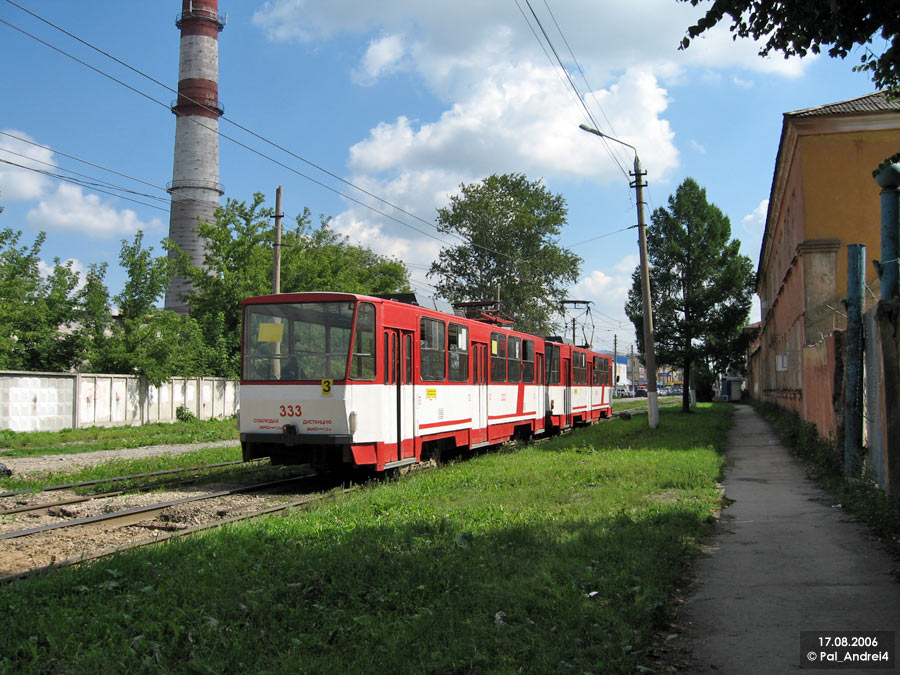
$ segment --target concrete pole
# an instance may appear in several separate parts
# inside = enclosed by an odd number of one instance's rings
[[[863,436],[863,330],[862,318],[864,302],[865,262],[865,245],[851,243],[848,247],[847,298],[845,302],[847,313],[846,354],[846,383],[844,395],[844,455],[845,473],[849,476],[855,476],[858,470],[858,453],[862,446]]]
[[[645,354],[645,362],[647,370],[648,402],[648,422],[651,429],[657,428],[659,421],[658,396],[656,378],[655,345],[653,333],[653,324],[646,236],[646,230],[644,218],[643,184],[642,178],[647,172],[642,172],[639,158],[635,152],[634,165],[635,186],[637,201],[637,210],[640,250],[640,261],[642,277],[643,327]]]
[[[273,268],[273,294],[280,294],[281,243],[282,227],[282,186],[278,186],[276,190],[275,219],[274,261]]]
[[[900,278],[898,257],[900,257],[900,162],[882,166],[875,174],[875,179],[882,188],[881,195],[881,263],[879,267],[879,276],[881,280],[881,300],[890,299],[900,295]]]

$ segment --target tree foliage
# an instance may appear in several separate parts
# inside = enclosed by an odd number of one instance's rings
[[[687,36],[682,40],[681,49],[687,48],[692,40],[717,24],[728,16],[731,22],[730,31],[737,37],[766,40],[759,54],[765,56],[774,51],[782,52],[786,56],[804,56],[810,52],[817,54],[825,47],[831,57],[846,58],[856,46],[860,46],[860,64],[854,69],[871,72],[876,87],[892,89],[900,95],[900,14],[897,7],[890,2],[862,0],[714,0],[712,5],[701,19],[687,30]],[[878,55],[871,49],[872,39],[880,36],[886,43],[884,51]],[[696,6],[706,0],[678,0]]]
[[[502,310],[516,318],[516,329],[537,332],[549,332],[552,327],[552,315],[557,312],[569,286],[577,280],[581,257],[557,244],[557,238],[566,221],[567,209],[563,196],[553,194],[539,181],[529,182],[523,174],[493,174],[479,183],[461,185],[459,194],[452,196],[449,207],[438,209],[438,228],[441,233],[458,235],[465,244],[443,249],[429,271],[428,277],[437,277],[437,292],[452,302],[473,301],[489,301],[495,298],[499,285]]]
[[[177,255],[178,272],[191,281],[191,288],[185,299],[201,329],[207,349],[207,374],[235,377],[239,369],[241,302],[243,298],[271,294],[274,259],[274,239],[273,210],[263,207],[264,195],[257,193],[251,203],[229,199],[224,208],[217,211],[215,224],[198,223],[197,231],[206,249],[203,267],[192,266],[186,255]],[[282,236],[281,292],[328,291],[370,294],[409,291],[407,270],[401,262],[375,254],[371,250],[354,245],[331,229],[329,219],[323,217],[317,227],[312,227],[309,210],[296,217],[294,228],[286,228]]]
[[[752,262],[740,253],[740,241],[731,239],[730,221],[717,207],[707,201],[705,189],[688,177],[668,199],[668,208],[657,208],[653,213],[647,231],[648,263],[650,267],[651,294],[657,362],[683,368],[685,380],[683,406],[688,411],[688,391],[691,366],[701,362],[723,370],[741,361],[742,331],[748,317],[754,285]],[[633,273],[633,283],[625,311],[635,326],[640,349],[643,353],[643,316],[640,267]]]
[[[67,370],[78,362],[83,348],[83,337],[76,323],[77,315],[75,299],[79,278],[70,261],[63,263],[57,257],[47,277],[40,273],[40,251],[46,239],[45,233],[39,233],[32,245],[19,246],[22,232],[5,229],[0,232],[0,360],[0,368],[19,370]]]

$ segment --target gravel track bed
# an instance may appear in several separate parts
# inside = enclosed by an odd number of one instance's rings
[[[173,505],[158,515],[140,523],[126,526],[100,523],[53,531],[0,542],[0,576],[11,574],[118,546],[126,545],[159,535],[165,534],[259,510],[296,500],[301,496],[294,487],[284,491],[250,494],[229,495],[191,503]],[[207,484],[182,490],[141,494],[132,494],[52,508],[46,513],[31,513],[0,516],[0,532],[16,531],[104,513],[109,513],[131,507],[175,500],[228,488],[234,485]]]

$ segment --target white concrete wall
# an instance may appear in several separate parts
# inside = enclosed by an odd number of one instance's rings
[[[104,374],[39,373],[0,371],[0,428],[16,431],[53,431],[62,429],[96,426],[123,426],[175,421],[177,408],[182,405],[200,419],[223,418],[233,415],[239,407],[237,382],[223,378],[174,378],[158,387],[142,385],[136,376]]]

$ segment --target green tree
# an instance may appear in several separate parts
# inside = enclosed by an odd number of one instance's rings
[[[244,298],[272,293],[274,229],[271,209],[263,208],[264,196],[257,192],[250,204],[229,198],[224,208],[218,210],[215,224],[198,223],[197,231],[206,249],[203,267],[192,266],[187,256],[174,249],[179,273],[191,281],[191,290],[185,298],[190,308],[191,315],[200,325],[206,346],[206,369],[209,374],[234,377],[239,373],[241,302]],[[282,239],[281,292],[328,291],[370,294],[408,291],[408,273],[401,262],[377,255],[367,248],[356,246],[330,229],[329,220],[322,218],[318,227],[312,227],[309,210],[305,208],[293,228],[285,228]]]
[[[713,0],[712,5],[698,22],[687,29],[687,36],[682,40],[681,48],[686,50],[692,40],[717,24],[728,16],[731,22],[730,31],[737,37],[766,40],[759,54],[765,56],[774,51],[782,52],[786,56],[804,56],[810,52],[817,54],[825,47],[830,57],[846,58],[855,47],[860,46],[860,64],[853,69],[870,72],[877,88],[890,88],[900,95],[900,12],[894,3],[869,0]],[[871,49],[872,39],[879,36],[887,43],[879,55]],[[706,0],[678,0],[696,6]]]
[[[39,252],[47,236],[41,231],[31,246],[18,246],[23,232],[7,228],[0,231],[0,313],[0,368],[12,370],[28,370],[31,351],[36,344],[35,325],[38,320],[36,302],[40,286]]]
[[[460,193],[451,197],[449,207],[438,209],[438,228],[441,233],[459,236],[465,243],[442,250],[428,273],[428,277],[437,277],[437,292],[452,302],[492,300],[499,286],[503,310],[516,318],[516,329],[537,332],[549,332],[552,328],[552,315],[557,312],[569,286],[577,280],[581,257],[557,244],[557,239],[566,220],[567,208],[562,196],[553,194],[539,181],[529,182],[523,174],[494,174],[478,183],[460,185]]]
[[[57,257],[49,274],[45,278],[40,272],[40,251],[46,239],[45,233],[39,233],[31,246],[18,246],[22,233],[5,228],[0,234],[0,359],[0,368],[36,371],[65,371],[80,365],[83,352],[83,339],[76,322],[78,317],[76,294],[79,278],[71,260],[63,264]]]
[[[688,177],[668,199],[668,208],[657,208],[653,213],[647,231],[648,263],[650,267],[651,294],[657,362],[684,368],[683,409],[688,412],[691,366],[714,361],[719,365],[737,357],[742,345],[741,334],[749,313],[754,284],[753,266],[749,258],[740,254],[740,241],[731,238],[730,220],[714,205],[707,202],[706,191]],[[640,267],[633,273],[633,283],[625,309],[635,328],[640,349],[643,353],[643,316]]]
[[[200,327],[193,318],[158,308],[155,304],[162,299],[171,275],[172,264],[166,255],[154,256],[152,247],[145,248],[143,244],[143,232],[137,231],[132,242],[122,241],[119,259],[128,276],[121,293],[114,297],[121,311],[121,324],[110,325],[111,334],[102,341],[103,349],[97,356],[97,365],[102,365],[102,370],[115,373],[137,374],[156,386],[174,376],[196,376],[205,375],[206,347]],[[98,303],[103,291],[94,287],[95,299]]]

